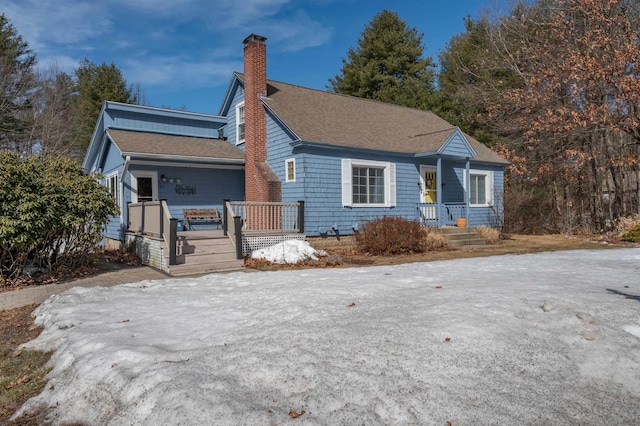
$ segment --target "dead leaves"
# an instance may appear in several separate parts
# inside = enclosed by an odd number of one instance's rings
[[[292,410],[289,412],[289,416],[294,419],[299,417],[305,414],[305,410],[301,410],[299,413],[294,410]]]
[[[10,384],[6,387],[9,389],[14,388],[12,387],[18,386],[29,381],[29,376],[27,375],[25,375],[21,377],[21,378],[14,382],[10,382]]]
[[[350,303],[352,304],[347,305],[347,307],[354,307],[356,306],[355,302]]]

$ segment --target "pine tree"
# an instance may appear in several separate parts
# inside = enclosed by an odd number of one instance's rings
[[[109,64],[103,63],[98,66],[86,57],[75,71],[77,90],[76,106],[77,118],[75,137],[75,146],[83,154],[89,144],[104,101],[110,101],[135,104],[137,100],[132,87],[128,86],[121,72],[114,63]]]
[[[407,24],[394,12],[384,9],[371,20],[359,38],[357,47],[349,49],[340,74],[330,79],[330,90],[336,93],[346,94],[406,106],[425,109],[429,107],[430,97],[434,91],[434,63],[430,57],[423,58],[422,34],[419,34],[416,28],[408,28]]]
[[[28,128],[28,111],[31,107],[31,94],[35,83],[33,69],[36,63],[36,57],[28,45],[17,32],[14,26],[12,26],[3,13],[0,17],[0,149],[14,150],[23,153],[22,140]]]

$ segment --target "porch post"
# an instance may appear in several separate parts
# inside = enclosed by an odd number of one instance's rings
[[[228,236],[228,218],[229,220],[227,209],[227,205],[230,201],[230,199],[224,199],[223,202],[223,234],[224,236]]]
[[[177,265],[177,226],[178,218],[170,218],[170,224],[168,244],[169,246],[169,265]]]
[[[304,221],[305,223],[304,212],[304,208],[305,204],[304,200],[299,200],[298,203],[299,203],[298,212],[298,228],[300,233],[304,234],[305,230],[305,226]]]
[[[240,216],[233,216],[234,224],[235,236],[236,254],[236,259],[243,259],[242,234],[242,220]]]
[[[436,185],[437,203],[437,213],[436,215],[437,219],[437,223],[436,225],[439,229],[442,225],[441,219],[442,205],[442,198],[443,200],[442,193],[442,161],[441,156],[439,153],[437,156]]]
[[[469,226],[469,219],[470,197],[470,161],[467,156],[465,166],[465,177],[464,175],[465,183],[465,209],[467,226]]]

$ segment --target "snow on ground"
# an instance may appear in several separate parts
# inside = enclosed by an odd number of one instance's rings
[[[319,251],[310,246],[307,241],[293,240],[286,240],[270,247],[264,249],[254,250],[251,255],[252,258],[259,258],[268,260],[268,261],[280,264],[295,264],[307,259],[318,260],[318,256],[323,256],[327,253],[321,250]]]
[[[75,288],[46,301],[37,311],[37,323],[46,326],[42,334],[26,346],[34,349],[54,351],[49,382],[42,394],[30,400],[21,410],[47,407],[52,424],[240,424],[419,424],[423,425],[524,424],[637,425],[640,410],[640,249],[617,249],[502,256],[377,267],[219,274],[196,278],[138,282],[110,288]],[[292,411],[306,413],[294,420],[288,413]]]

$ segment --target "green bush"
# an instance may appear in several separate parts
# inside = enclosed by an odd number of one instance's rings
[[[0,276],[14,278],[22,274],[25,266],[32,265],[55,274],[62,268],[71,268],[88,262],[91,254],[102,239],[101,232],[109,217],[118,213],[117,206],[106,188],[98,183],[94,177],[85,175],[78,163],[68,158],[54,156],[44,157],[34,156],[22,158],[12,153],[0,152]]]
[[[630,228],[630,230],[622,235],[622,240],[625,241],[640,243],[640,224],[636,224]]]
[[[417,222],[398,217],[394,217],[384,216],[384,217],[365,222],[356,236],[356,243],[359,249],[363,251],[374,255],[391,254],[398,254],[421,253],[427,251],[427,244],[424,231]]]

